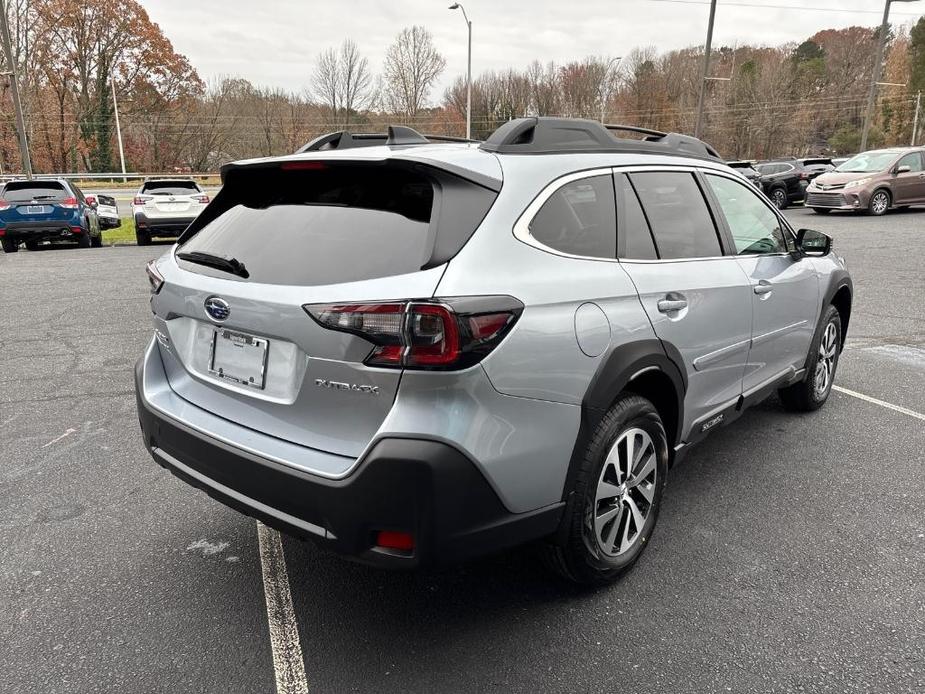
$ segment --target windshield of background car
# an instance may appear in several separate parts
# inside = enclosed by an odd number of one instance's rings
[[[46,182],[24,181],[22,182],[9,182],[3,190],[1,198],[11,203],[26,202],[33,200],[60,200],[71,196],[59,182]]]
[[[198,186],[195,182],[176,181],[161,182],[154,181],[145,183],[142,188],[142,193],[150,195],[190,195],[201,192]]]
[[[897,154],[894,152],[865,152],[857,155],[840,165],[835,170],[839,172],[845,172],[870,173],[883,171],[887,169],[896,158]]]

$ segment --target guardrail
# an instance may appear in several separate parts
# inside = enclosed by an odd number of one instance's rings
[[[200,178],[211,178],[220,176],[217,172],[207,173],[203,172],[193,173],[139,173],[135,172],[131,173],[111,172],[113,173],[49,173],[35,174],[34,178],[39,179],[60,178],[80,180],[96,180],[101,179],[106,180],[160,178],[175,178],[179,177]],[[18,180],[25,178],[23,174],[0,174],[0,181]]]

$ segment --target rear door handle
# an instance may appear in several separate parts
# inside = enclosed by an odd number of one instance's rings
[[[687,301],[682,299],[678,300],[663,299],[657,302],[657,307],[659,311],[665,313],[682,310],[688,306]]]
[[[768,282],[762,279],[758,284],[753,287],[753,290],[756,295],[763,295],[771,293],[774,287]]]

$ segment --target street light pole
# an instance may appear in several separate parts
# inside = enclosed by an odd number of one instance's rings
[[[33,174],[22,108],[18,88],[18,80],[16,70],[16,65],[13,59],[5,0],[0,0],[0,34],[2,34],[3,49],[9,68],[8,74],[10,78],[11,95],[16,116],[19,144],[24,172],[27,179],[31,179]]]
[[[123,182],[126,182],[126,170],[123,145],[118,107],[115,86],[114,76],[110,76],[112,95],[117,136]]]
[[[883,55],[889,24],[889,15],[891,2],[914,2],[918,0],[885,0],[883,17],[880,30],[867,102],[860,146],[860,151],[866,151],[869,133],[876,99],[877,84],[881,76]]]
[[[914,119],[912,131],[912,138],[909,146],[914,146],[915,144],[918,127],[920,109],[921,99],[921,91],[918,91],[916,97],[916,105],[914,115]]]
[[[703,63],[702,76],[700,87],[697,114],[695,126],[694,136],[700,139],[702,131],[705,100],[705,93],[708,75],[713,31],[717,1],[711,0],[711,5],[710,10]]]
[[[468,18],[465,9],[461,3],[453,3],[448,9],[452,10],[459,9],[461,10],[465,21],[467,25],[468,35],[467,81],[466,123],[466,138],[471,140],[471,90],[472,78],[471,74],[472,58],[472,23]]]

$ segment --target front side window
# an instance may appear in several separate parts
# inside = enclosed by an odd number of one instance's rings
[[[901,158],[897,164],[897,167],[908,166],[910,167],[910,172],[919,172],[923,171],[922,157],[919,153],[915,152],[906,155]]]
[[[629,177],[643,207],[654,237],[660,259],[675,259],[722,256],[722,251],[714,222],[699,186],[691,172],[634,172]]]
[[[616,217],[612,179],[609,174],[580,179],[563,185],[549,197],[531,221],[529,227],[530,235],[545,246],[555,250],[573,255],[612,259],[616,257]]]
[[[782,253],[787,251],[786,242],[779,218],[760,199],[752,190],[737,182],[724,177],[708,174],[706,178],[718,201],[731,232],[737,254],[753,254]]]

